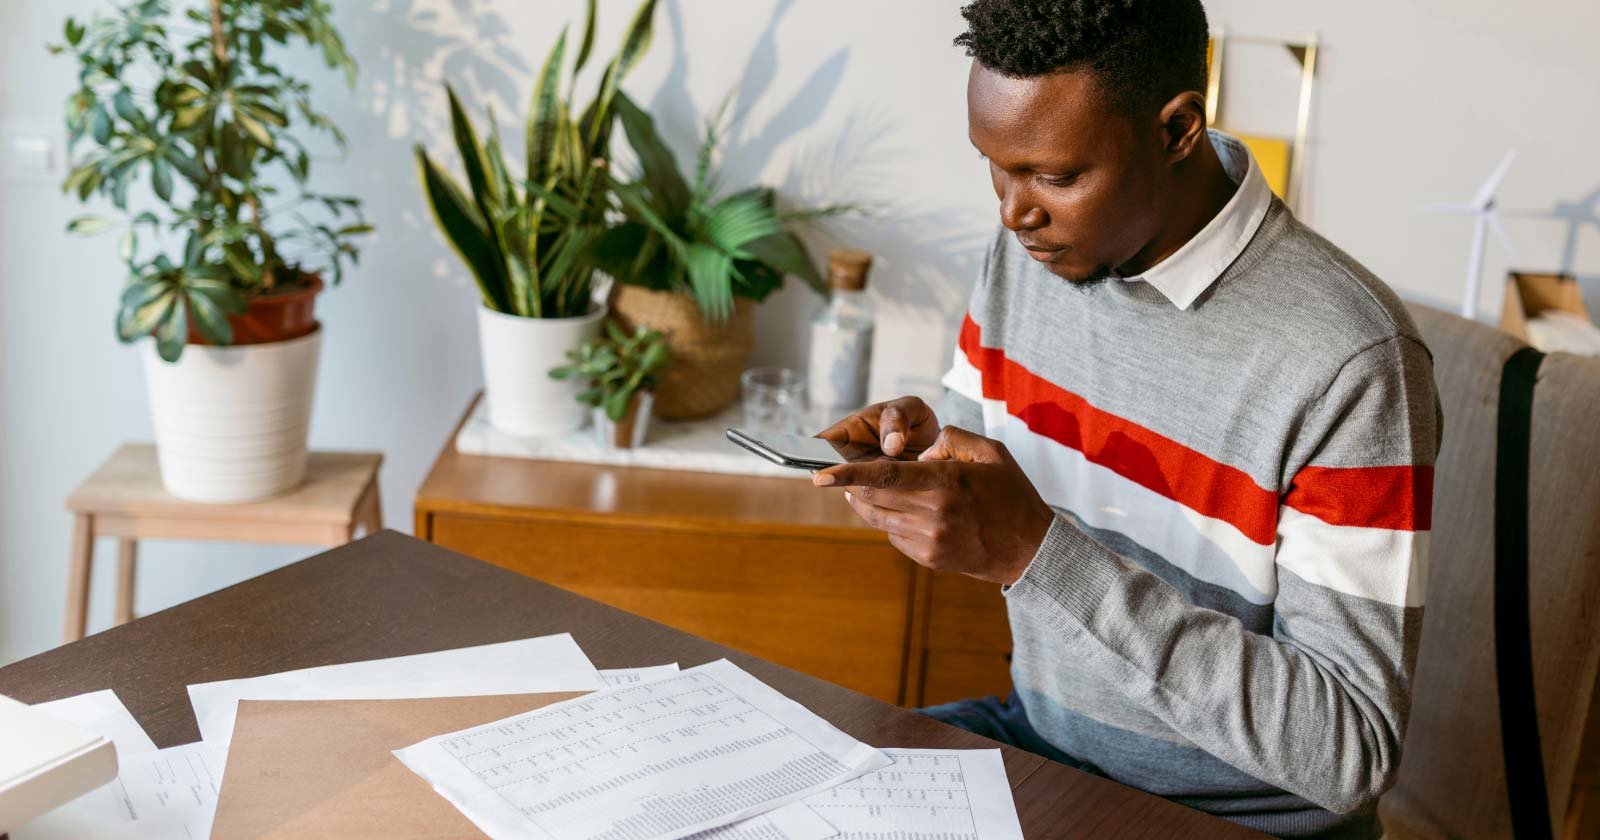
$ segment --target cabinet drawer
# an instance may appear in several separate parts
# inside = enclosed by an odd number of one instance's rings
[[[935,573],[929,581],[929,605],[927,645],[928,650],[975,651],[1010,653],[1012,642],[1004,598],[998,585],[959,574]]]
[[[430,533],[435,543],[892,703],[901,703],[912,585],[912,564],[887,545],[606,525],[433,513]],[[635,665],[656,665],[648,650],[640,650]]]
[[[1008,655],[1001,653],[967,652],[929,650],[926,655],[921,705],[931,705],[991,695],[1006,698],[1011,690]]]

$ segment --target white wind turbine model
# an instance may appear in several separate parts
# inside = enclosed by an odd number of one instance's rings
[[[1474,215],[1475,219],[1474,235],[1469,255],[1465,293],[1460,314],[1467,319],[1475,318],[1481,283],[1482,264],[1485,252],[1487,231],[1491,230],[1508,253],[1515,259],[1516,252],[1501,224],[1495,198],[1495,194],[1517,155],[1513,148],[1480,187],[1469,204],[1429,204],[1430,209],[1443,212]]]

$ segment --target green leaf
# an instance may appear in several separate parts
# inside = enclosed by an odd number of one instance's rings
[[[781,225],[773,209],[758,196],[747,194],[741,194],[728,197],[713,207],[706,219],[701,233],[705,239],[732,257],[741,258],[748,256],[746,247],[750,242],[781,232]]]
[[[600,90],[585,115],[588,119],[585,127],[590,155],[603,154],[609,139],[609,129],[612,121],[614,100],[621,83],[648,49],[652,38],[653,16],[657,0],[643,0],[625,33],[622,45],[603,76]]]
[[[726,321],[733,311],[733,268],[731,256],[711,245],[696,242],[689,245],[685,266],[690,280],[692,293],[701,312],[708,320],[719,323]]]
[[[191,290],[186,297],[188,312],[193,316],[198,332],[208,342],[214,345],[224,346],[232,344],[234,336],[232,327],[221,307],[209,295]]]
[[[588,0],[585,26],[583,35],[573,72],[574,81],[579,72],[585,67],[592,51],[595,36],[596,14],[596,0]]]
[[[274,138],[269,130],[259,121],[240,111],[235,111],[235,123],[260,145],[269,149],[275,148]]]
[[[163,201],[170,201],[172,196],[173,184],[170,166],[162,159],[154,159],[152,163],[152,186],[157,196]]]
[[[259,100],[253,100],[248,104],[240,104],[239,110],[264,123],[268,123],[280,127],[287,127],[289,120],[283,112],[264,103]]]
[[[169,363],[176,362],[181,355],[188,334],[187,304],[185,297],[174,294],[171,310],[155,332],[158,353],[161,358]]]
[[[110,117],[103,105],[97,102],[93,107],[90,114],[89,125],[90,134],[94,141],[101,145],[105,145],[109,142],[112,128]]]
[[[113,106],[118,116],[137,127],[143,126],[145,122],[143,114],[139,112],[133,101],[131,92],[125,87],[117,91],[113,98]]]
[[[563,116],[558,88],[568,31],[564,27],[548,56],[535,83],[526,131],[527,178],[534,183],[543,183],[553,168],[552,161]]]
[[[77,22],[73,17],[69,16],[66,20],[64,26],[64,35],[67,43],[75,47],[79,44],[85,33],[85,27]]]
[[[451,179],[433,164],[419,144],[415,150],[421,182],[431,210],[441,231],[476,278],[486,306],[498,312],[514,313],[507,291],[507,284],[503,267],[481,214],[465,197]]]
[[[240,244],[235,244],[223,249],[223,256],[224,262],[232,273],[241,281],[248,283],[252,283],[262,276],[262,270],[254,263],[253,256],[246,247]]]
[[[690,191],[679,169],[675,157],[657,133],[653,119],[624,94],[617,97],[617,110],[629,143],[640,161],[643,181],[655,198],[658,207],[673,215],[682,215],[688,211]]]
[[[488,177],[488,164],[482,147],[460,101],[450,85],[446,84],[453,136],[462,160],[469,187],[484,218],[489,219],[493,217],[492,209],[499,205],[497,192]]]
[[[244,314],[248,308],[249,303],[246,297],[229,280],[192,274],[185,281],[186,288],[191,295],[203,295],[224,312],[235,315]]]
[[[363,223],[343,226],[334,232],[338,236],[351,236],[372,233],[375,229],[373,225]]]
[[[133,310],[138,310],[155,301],[172,290],[170,284],[160,279],[137,280],[129,285],[124,289],[120,299],[120,306]]]
[[[195,105],[180,107],[174,112],[171,124],[171,130],[175,132],[184,132],[200,124],[202,120],[213,112],[208,103],[201,103]]]
[[[621,422],[627,414],[628,407],[633,392],[629,389],[621,389],[609,395],[604,402],[604,409],[607,416],[612,422]]]
[[[198,186],[204,184],[208,179],[208,175],[196,161],[175,148],[168,146],[164,153],[166,159],[186,178]]]
[[[782,274],[799,277],[816,291],[825,294],[826,286],[816,265],[802,241],[791,232],[785,231],[747,242],[744,249],[751,254],[752,258]]]
[[[65,231],[69,233],[81,235],[93,235],[110,230],[118,226],[118,221],[105,217],[85,215],[77,217],[69,221]]]
[[[178,298],[177,292],[170,285],[160,281],[153,281],[147,285],[156,287],[151,294],[139,297],[141,302],[136,305],[125,305],[119,309],[117,332],[119,340],[127,343],[152,333],[167,320]]]

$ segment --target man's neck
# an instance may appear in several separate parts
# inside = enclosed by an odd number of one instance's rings
[[[1174,193],[1176,197],[1167,222],[1160,233],[1130,260],[1118,267],[1117,274],[1131,277],[1144,273],[1180,249],[1210,223],[1229,202],[1239,187],[1229,176],[1208,136],[1188,159],[1179,164]]]

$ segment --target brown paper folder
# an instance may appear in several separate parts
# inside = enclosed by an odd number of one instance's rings
[[[502,696],[358,701],[240,701],[211,837],[223,840],[278,838],[478,838],[484,837],[459,811],[393,756],[390,752],[442,734],[490,722],[577,696],[580,692]]]

